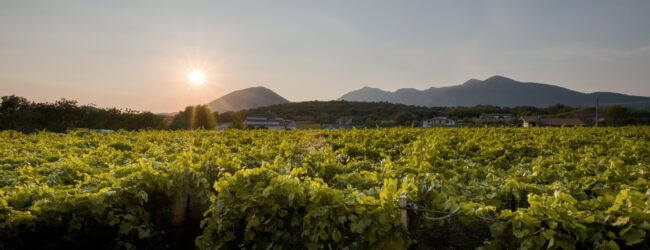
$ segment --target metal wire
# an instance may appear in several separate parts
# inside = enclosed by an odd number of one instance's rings
[[[426,214],[421,214],[422,217],[429,220],[443,220],[451,217],[455,215],[457,214],[448,214],[441,217],[431,217],[424,215]]]
[[[454,213],[443,211],[429,209],[417,208],[405,208],[408,210],[424,212],[428,212],[435,213],[445,214],[444,216],[440,217],[431,217],[424,215],[426,214],[420,214],[425,218],[431,220],[441,220],[446,219],[455,215],[458,215],[458,213]],[[498,221],[498,219],[489,217],[480,216],[476,216],[476,218],[487,221]]]
[[[444,214],[440,217],[432,217],[428,216],[421,212],[419,215],[426,219],[431,220],[442,220],[450,218],[450,217],[460,215],[457,213],[455,213],[437,210],[421,208],[408,207],[403,209],[414,211],[429,213],[433,213]],[[357,207],[386,207],[379,204],[345,204],[342,206]],[[492,222],[499,220],[496,218],[480,216],[476,216],[475,218]],[[398,205],[394,207],[401,209]],[[333,207],[333,205],[329,205],[328,207]]]

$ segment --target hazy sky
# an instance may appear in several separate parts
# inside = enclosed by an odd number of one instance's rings
[[[292,101],[336,99],[349,91],[368,86],[391,90],[402,88],[422,89],[460,84],[471,78],[484,79],[493,75],[503,75],[516,80],[549,83],[584,92],[609,91],[650,97],[650,1],[563,1],[481,1],[182,1],[4,1],[0,3],[0,95],[16,94],[37,101],[52,101],[62,98],[78,100],[82,104],[93,103],[101,107],[113,107],[160,112],[178,111],[187,105],[205,103],[231,91],[254,86],[265,86]],[[205,69],[208,81],[202,88],[187,84],[187,72],[193,68]]]

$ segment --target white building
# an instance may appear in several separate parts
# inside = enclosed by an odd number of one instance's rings
[[[423,120],[422,126],[426,128],[438,126],[453,126],[457,123],[454,120],[450,119],[447,117],[434,117],[432,118]]]
[[[252,129],[265,128],[271,130],[276,130],[280,129],[289,130],[296,130],[296,125],[295,121],[291,120],[286,120],[281,118],[275,117],[253,117],[249,116],[244,120],[243,124],[245,128],[254,128]]]

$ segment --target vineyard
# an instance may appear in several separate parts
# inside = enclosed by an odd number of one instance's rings
[[[79,130],[62,133],[39,132],[31,134],[9,131],[0,132],[0,249],[192,249],[374,249],[518,249],[558,248],[563,249],[650,249],[650,127],[624,127],[620,128],[447,128],[428,129],[406,128],[325,131],[269,131],[265,130],[191,131],[148,131],[102,134]],[[407,205],[399,207],[399,196],[406,197]],[[407,225],[401,219],[402,210],[407,212]]]

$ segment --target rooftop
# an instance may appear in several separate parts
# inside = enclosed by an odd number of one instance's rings
[[[553,118],[549,117],[533,116],[525,116],[527,117],[522,117],[521,119],[526,122],[535,122],[540,124],[538,125],[555,126],[560,126],[564,125],[569,126],[582,126],[586,125],[583,121],[577,118]]]

